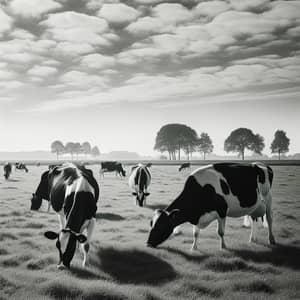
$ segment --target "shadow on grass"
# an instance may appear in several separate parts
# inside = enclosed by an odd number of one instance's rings
[[[16,179],[8,179],[9,182],[20,182],[20,180]]]
[[[179,255],[189,261],[193,262],[200,263],[204,261],[208,258],[210,257],[210,256],[206,254],[202,254],[198,252],[191,252],[190,250],[190,253],[177,249],[169,247],[159,247],[159,249],[162,249],[174,254]]]
[[[78,278],[83,279],[100,279],[107,280],[107,278],[98,274],[96,274],[92,271],[88,269],[86,269],[76,266],[72,266],[72,267],[70,270],[71,274]]]
[[[160,209],[165,209],[167,206],[164,204],[153,204],[151,205],[147,205],[146,207],[153,210]]]
[[[247,249],[229,250],[237,256],[247,261],[250,261],[258,263],[271,263],[272,265],[286,267],[296,270],[300,270],[300,259],[299,261],[300,253],[300,247],[292,246],[290,245],[278,244],[275,246],[271,247],[266,250],[259,251]]]
[[[108,274],[113,278],[121,283],[160,285],[173,280],[177,275],[172,266],[163,260],[146,252],[136,249],[118,249],[111,247],[106,248],[102,248],[97,251],[96,260],[91,263],[104,272]]]
[[[121,221],[127,219],[121,216],[121,215],[110,213],[97,213],[96,215],[96,219],[104,219],[112,221]]]

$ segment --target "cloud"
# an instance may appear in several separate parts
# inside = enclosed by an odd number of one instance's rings
[[[40,77],[47,77],[53,75],[57,73],[57,69],[53,67],[45,66],[35,66],[29,70],[28,71],[27,73],[30,75]]]
[[[43,1],[37,0],[12,0],[9,5],[9,7],[13,14],[19,15],[25,18],[37,18],[41,17],[41,15],[54,10],[61,9],[62,5],[55,1],[51,0],[41,0]]]
[[[126,27],[126,30],[131,33],[137,35],[149,34],[154,33],[166,32],[168,29],[164,23],[158,18],[157,18],[146,16],[147,17],[139,18],[137,21],[133,22]],[[174,27],[169,27],[170,29]]]
[[[75,71],[70,71],[66,73],[60,77],[60,81],[65,84],[69,86],[86,89],[96,87],[102,88],[106,87],[106,84],[107,78],[96,75],[91,75],[85,72],[77,71],[73,70]]]
[[[221,13],[222,13],[230,9],[230,5],[227,3],[223,1],[208,1],[204,2],[200,2],[194,9],[194,12],[196,16],[203,16],[211,18],[213,18]]]
[[[191,20],[193,17],[193,13],[183,6],[183,5],[175,3],[163,3],[155,6],[152,10],[152,14],[166,24],[177,24]]]
[[[6,32],[11,29],[13,21],[13,19],[4,12],[0,6],[0,25],[1,23],[0,30],[0,36],[1,38],[2,34]]]
[[[58,42],[54,50],[54,52],[58,55],[62,55],[68,57],[83,55],[89,53],[93,52],[95,50],[94,46],[93,46],[88,43],[81,43],[63,42]]]
[[[82,67],[85,67],[93,69],[98,69],[109,68],[115,65],[115,59],[112,57],[103,55],[96,53],[88,55],[87,55],[83,57],[82,56],[81,63],[80,63]]]
[[[241,0],[243,1],[237,0],[230,0],[230,3],[232,7],[236,10],[242,11],[255,10],[261,10],[266,9],[271,1],[269,0]]]
[[[16,29],[10,33],[10,36],[16,39],[33,40],[36,38],[35,35],[34,35],[26,30],[20,29]]]
[[[129,23],[137,19],[140,14],[141,13],[132,7],[122,3],[117,3],[115,4],[103,4],[98,14],[105,19],[110,23],[117,24]]]
[[[66,11],[68,12],[63,12],[54,14],[50,14],[46,20],[41,22],[40,24],[47,27],[45,34],[46,37],[50,37],[58,41],[64,42],[79,43],[87,43],[93,45],[108,45],[111,43],[104,38],[103,39],[102,34],[109,29],[106,21],[102,19],[97,17],[70,11]]]

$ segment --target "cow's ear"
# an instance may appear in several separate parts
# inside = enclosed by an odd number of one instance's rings
[[[180,210],[178,209],[174,209],[170,212],[169,217],[173,219],[173,220],[177,218],[180,212]]]
[[[147,192],[143,194],[146,196],[149,196],[151,194]]]
[[[136,192],[132,192],[132,195],[137,196],[137,193]]]
[[[85,243],[87,239],[87,237],[85,235],[81,234],[77,235],[76,234],[76,238],[79,243]]]
[[[57,237],[58,239],[58,233],[52,231],[48,231],[44,233],[44,236],[49,239],[52,240],[56,239]]]

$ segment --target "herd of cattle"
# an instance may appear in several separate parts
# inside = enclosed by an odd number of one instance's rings
[[[180,232],[180,225],[186,222],[193,224],[193,241],[192,250],[196,250],[199,230],[204,228],[217,219],[221,249],[226,247],[224,236],[226,217],[238,218],[244,216],[244,224],[251,222],[250,242],[255,241],[255,223],[260,217],[268,228],[270,244],[275,244],[272,228],[272,202],[271,189],[273,178],[273,172],[270,167],[261,163],[216,163],[201,167],[195,170],[187,177],[181,193],[164,209],[156,209],[150,223],[151,227],[147,241],[147,246],[155,248],[168,239],[172,233]],[[77,242],[81,245],[83,256],[83,268],[86,264],[92,235],[96,222],[97,202],[99,198],[99,185],[91,170],[82,165],[78,165],[71,163],[64,163],[57,165],[50,165],[47,171],[42,174],[40,182],[31,199],[31,210],[38,210],[41,206],[43,199],[49,201],[48,210],[52,207],[59,219],[59,228],[58,232],[50,231],[45,232],[45,237],[51,240],[55,240],[60,258],[58,264],[59,269],[69,268],[75,253]],[[128,182],[138,206],[146,206],[146,199],[149,194],[148,189],[151,182],[150,165],[137,164],[131,168]],[[122,177],[126,177],[126,172],[120,162],[101,162],[100,175],[104,177],[104,172],[113,172]],[[4,164],[4,175],[7,180],[12,170],[12,164]],[[15,169],[23,169],[28,172],[26,165],[18,163]],[[190,168],[190,164],[186,163],[180,166],[179,171]]]

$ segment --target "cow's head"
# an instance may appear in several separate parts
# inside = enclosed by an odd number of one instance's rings
[[[42,198],[43,199],[49,200],[49,171],[47,171],[42,174],[40,183],[35,193],[33,195],[32,193],[31,204],[31,210],[38,210],[41,206],[42,202]]]
[[[66,268],[68,269],[70,268],[70,264],[74,256],[76,248],[76,244],[77,242],[81,243],[85,243],[87,239],[88,238],[84,235],[79,233],[76,233],[69,229],[64,229],[57,233],[52,231],[48,231],[44,233],[45,237],[51,240],[56,240],[56,246],[59,253],[59,261],[57,267],[60,271]]]
[[[124,177],[126,177],[126,171],[122,168],[120,171],[121,175]]]
[[[133,192],[132,195],[135,196],[136,196],[136,203],[141,207],[143,207],[144,203],[146,199],[146,197],[150,195],[150,193],[142,191],[140,192]]]
[[[147,245],[151,247],[155,247],[162,243],[163,242],[171,235],[173,231],[176,226],[175,220],[179,211],[178,209],[175,209],[170,212],[168,212],[165,210],[157,209],[159,210],[156,210],[152,219],[150,223],[151,228],[147,242]]]

